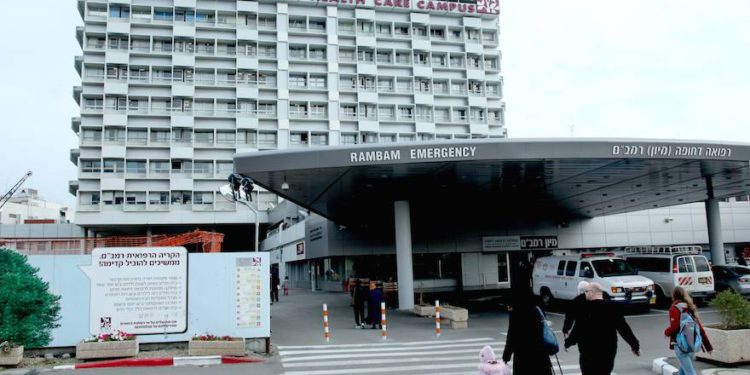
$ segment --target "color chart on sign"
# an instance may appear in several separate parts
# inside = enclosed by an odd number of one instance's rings
[[[236,259],[235,279],[236,321],[237,328],[258,328],[262,326],[262,302],[263,298],[262,287],[262,271],[263,261],[261,257],[245,257]]]

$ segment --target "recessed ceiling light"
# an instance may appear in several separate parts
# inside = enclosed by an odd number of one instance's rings
[[[643,184],[636,184],[635,187],[640,188],[642,185]]]
[[[661,195],[661,193],[657,193],[654,195],[659,196]]]
[[[601,195],[605,197],[609,195],[607,193],[603,193],[603,194]]]
[[[631,199],[630,202],[635,202],[636,200],[635,199]]]
[[[608,205],[607,208],[612,208],[612,205]]]
[[[579,203],[583,203],[585,201],[583,200],[579,200]]]

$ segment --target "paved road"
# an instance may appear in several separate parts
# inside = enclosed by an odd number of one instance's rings
[[[214,366],[204,368],[196,367],[134,369],[86,370],[74,373],[111,375],[124,374],[236,374],[240,373],[300,375],[371,374],[408,375],[419,374],[477,374],[478,352],[486,344],[491,345],[498,356],[502,353],[508,321],[507,313],[498,309],[488,309],[470,313],[469,329],[455,330],[445,327],[440,338],[434,335],[434,319],[417,317],[408,313],[388,311],[388,339],[383,342],[379,330],[355,329],[348,296],[338,293],[314,293],[307,291],[296,290],[272,306],[272,340],[277,354],[263,364]],[[621,339],[615,370],[617,374],[640,375],[651,374],[651,363],[654,358],[672,356],[662,332],[667,323],[667,311],[655,309],[645,314],[629,315],[627,319],[641,343],[643,353],[639,358],[632,354]],[[561,353],[559,358],[565,374],[580,374],[577,349]],[[322,326],[322,303],[327,303],[330,313],[331,343],[324,343]],[[708,323],[718,321],[718,315],[710,308],[701,308],[702,319]],[[554,328],[560,330],[563,318],[559,309],[548,314]],[[66,375],[74,372],[59,372]]]

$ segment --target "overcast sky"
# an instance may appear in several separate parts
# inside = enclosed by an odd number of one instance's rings
[[[508,133],[512,137],[628,137],[717,140],[750,142],[750,25],[750,0],[503,0],[501,4],[501,44]],[[4,1],[7,17],[0,25],[0,90],[2,142],[0,148],[0,194],[4,192],[29,169],[35,174],[24,186],[37,188],[47,199],[73,205],[74,199],[68,192],[68,181],[75,178],[76,170],[69,157],[69,150],[77,147],[77,139],[70,126],[70,117],[77,116],[78,108],[72,98],[72,87],[80,82],[73,67],[73,58],[81,53],[74,36],[75,26],[82,24],[73,0]]]

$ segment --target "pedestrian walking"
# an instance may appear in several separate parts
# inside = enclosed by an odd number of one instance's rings
[[[271,291],[271,303],[275,302],[279,302],[279,293],[280,281],[279,277],[278,270],[272,270],[271,275],[271,283],[270,287]]]
[[[693,362],[695,353],[699,348],[710,353],[713,349],[708,337],[698,317],[697,309],[690,296],[682,287],[678,286],[674,288],[672,295],[673,302],[669,310],[670,325],[665,329],[664,333],[670,340],[669,348],[674,350],[677,359],[680,365],[679,375],[697,375]]]
[[[552,375],[552,370],[550,358],[543,348],[543,318],[538,312],[534,297],[529,288],[521,288],[514,291],[511,301],[510,317],[503,358],[503,362],[508,363],[513,358],[513,373],[523,375]]]
[[[355,319],[355,328],[364,328],[365,322],[365,304],[368,298],[367,297],[368,292],[360,282],[356,278],[352,282],[353,286],[351,288],[351,294],[353,301],[353,308]]]
[[[287,276],[285,276],[285,279],[283,283],[283,292],[285,296],[288,296],[289,288],[289,277]]]
[[[495,354],[491,347],[487,345],[482,348],[480,352],[480,356],[479,375],[510,375],[510,370],[508,366],[501,361],[497,361]]]
[[[566,313],[562,330],[565,340],[565,347],[567,348],[573,345],[574,343],[568,341],[569,334],[574,327],[582,312],[585,307],[586,302],[585,289],[590,284],[586,281],[580,281],[577,287],[578,295],[572,300]]]
[[[632,351],[636,356],[640,356],[639,342],[630,328],[618,306],[611,302],[603,300],[603,291],[601,285],[597,283],[590,283],[585,289],[587,302],[582,310],[568,339],[578,345],[580,356],[579,360],[581,370],[583,375],[610,375],[613,369],[617,350],[617,333],[630,345]]]
[[[371,329],[382,328],[381,317],[381,304],[383,300],[382,292],[377,288],[375,282],[370,282],[369,287],[369,295],[367,300],[368,306],[368,321],[371,325]]]

